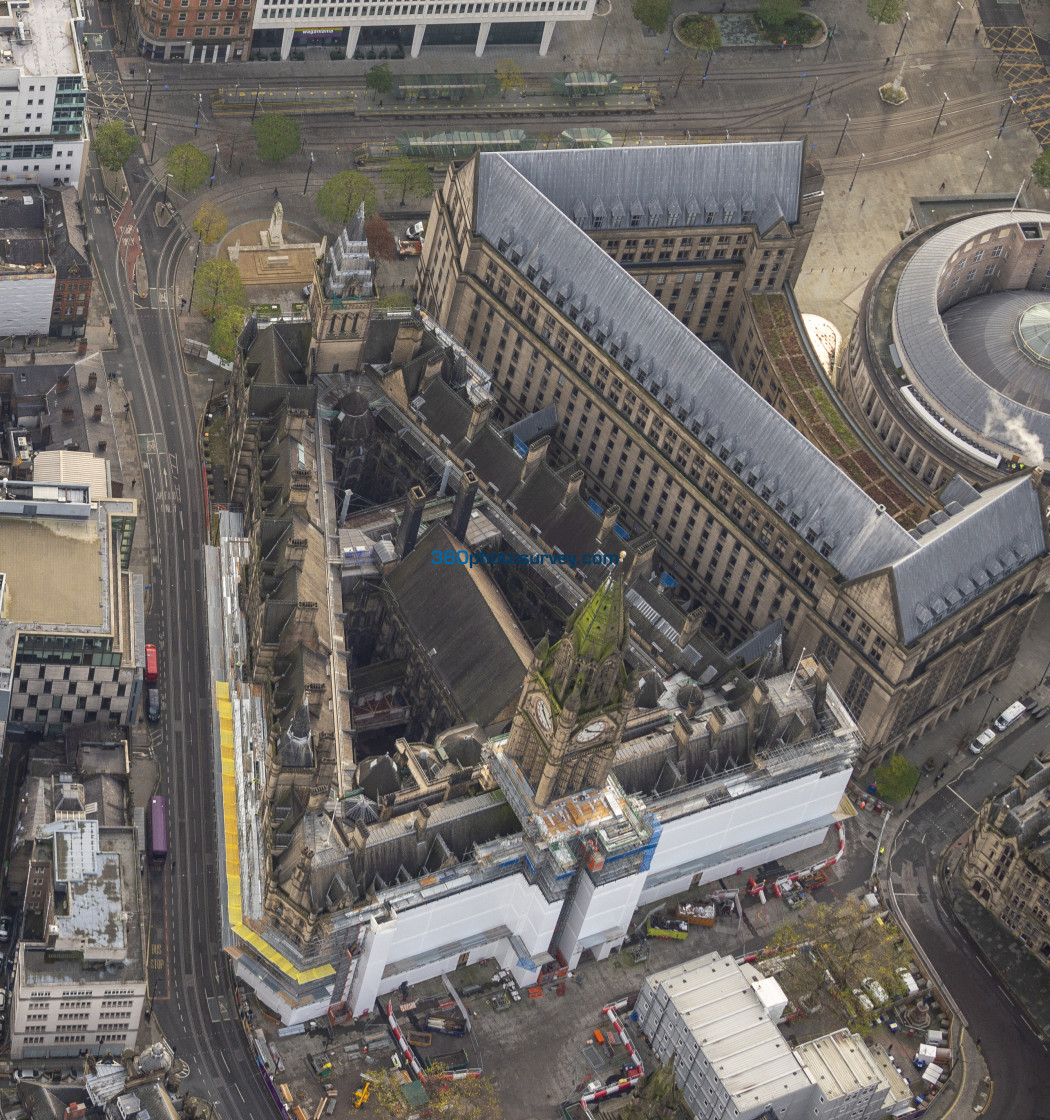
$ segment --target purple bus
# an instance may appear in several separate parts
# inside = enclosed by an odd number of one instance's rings
[[[168,850],[166,799],[162,796],[152,796],[149,803],[149,847],[150,863],[155,866],[162,866],[166,861]]]

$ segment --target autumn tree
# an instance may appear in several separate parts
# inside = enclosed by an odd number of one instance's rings
[[[801,11],[801,0],[761,0],[758,12],[758,17],[763,24],[771,28],[778,28],[797,18]]]
[[[177,146],[169,151],[165,158],[166,170],[172,177],[172,186],[180,192],[192,191],[202,185],[209,172],[208,158],[192,144],[186,143]]]
[[[235,356],[237,341],[242,331],[248,310],[242,306],[232,306],[226,308],[214,319],[210,335],[209,349],[223,361],[232,362]]]
[[[903,994],[904,987],[896,971],[903,963],[897,946],[901,935],[890,917],[869,909],[857,898],[847,898],[834,904],[815,904],[810,900],[776,931],[768,945],[781,955],[783,966],[778,976],[790,992],[811,994],[827,990],[840,1001],[851,1019],[861,1019],[869,1013],[859,998],[865,979],[874,979],[891,998]]]
[[[193,220],[193,228],[205,244],[212,244],[220,240],[226,233],[228,226],[227,214],[217,205],[206,200],[200,206]]]
[[[393,192],[400,192],[399,205],[405,205],[406,195],[411,194],[414,198],[423,199],[429,197],[433,192],[433,180],[424,162],[404,156],[399,156],[390,161],[381,170],[381,180],[385,188]]]
[[[93,139],[93,147],[98,158],[103,167],[112,172],[119,172],[130,157],[136,145],[136,138],[127,128],[123,121],[116,120],[102,125],[94,130]]]
[[[894,802],[902,801],[911,795],[919,781],[919,771],[911,762],[902,755],[896,753],[875,769],[873,775],[879,795],[883,800]]]
[[[218,258],[209,258],[200,264],[194,274],[194,285],[197,296],[197,306],[202,315],[214,322],[231,309],[243,307],[246,303],[245,292],[235,262]]]
[[[710,16],[701,16],[683,21],[679,31],[680,38],[688,45],[695,48],[697,52],[702,51],[710,54],[718,50],[722,44],[722,38],[720,29],[716,21]]]
[[[394,85],[394,78],[388,64],[380,63],[370,68],[365,75],[365,86],[373,92],[373,99],[382,94],[390,93]]]
[[[497,63],[496,72],[501,91],[506,92],[512,89],[521,89],[524,85],[524,77],[520,65],[514,60],[507,58],[502,58]]]
[[[389,225],[380,215],[376,214],[366,221],[365,233],[370,255],[375,258],[387,260],[394,260],[397,254],[394,236]]]
[[[358,171],[343,171],[325,182],[317,193],[315,203],[320,214],[327,220],[340,225],[345,225],[353,218],[363,202],[366,216],[374,212],[376,208],[376,191],[371,179]]]
[[[672,0],[633,0],[631,11],[634,17],[648,29],[655,34],[663,33],[667,28],[673,7]]]
[[[267,162],[278,163],[299,150],[301,142],[298,123],[294,117],[279,113],[263,113],[258,116],[251,126],[257,145],[257,154]]]

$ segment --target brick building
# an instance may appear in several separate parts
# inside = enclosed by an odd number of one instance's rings
[[[928,518],[910,532],[804,437],[755,390],[770,356],[754,310],[754,297],[786,289],[799,270],[820,203],[820,177],[803,166],[804,143],[482,154],[451,170],[434,203],[417,281],[419,304],[490,372],[497,419],[507,424],[553,404],[559,417],[549,454],[555,464],[579,463],[596,507],[616,510],[629,532],[650,528],[660,541],[664,574],[691,608],[703,607],[708,631],[730,644],[780,618],[788,657],[815,650],[864,733],[870,762],[906,744],[1007,673],[1045,583],[1046,538],[1035,476],[1024,476],[980,492],[961,479],[951,480]],[[749,386],[719,355],[742,367],[760,357]]]
[[[133,30],[139,51],[148,59],[194,62],[224,62],[242,58],[248,43],[253,4],[251,0],[217,0],[209,5],[206,0],[143,0],[132,8]]]

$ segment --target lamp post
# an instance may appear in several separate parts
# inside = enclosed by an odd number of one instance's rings
[[[196,136],[199,126],[200,118],[202,110],[202,96],[199,92],[198,97],[198,104],[194,127],[194,136]]]
[[[142,136],[145,138],[147,130],[152,90],[151,75],[151,68],[147,68],[146,91],[146,96],[145,113]]]
[[[314,154],[311,152],[304,185],[303,196],[307,193],[308,186],[313,164],[315,159]]]
[[[187,313],[192,312],[192,302],[194,294],[196,278],[196,269],[199,257],[199,253],[202,236],[199,232],[195,253],[191,286],[187,309]]]
[[[862,162],[865,156],[862,152],[854,172],[848,189],[848,193],[852,191]]]
[[[933,130],[932,135],[936,135],[937,130],[941,121],[945,107],[949,101],[949,95],[945,92],[943,101]]]
[[[976,194],[983,178],[983,176],[991,160],[992,156],[990,151],[986,150],[987,159],[981,170],[980,174],[974,189],[974,194]]]
[[[165,184],[162,202],[162,206],[166,206],[167,202],[168,189],[170,180],[172,176],[171,172],[165,175]]]
[[[833,38],[837,29],[837,21],[836,23],[828,34],[826,45],[825,54],[822,61],[827,61],[828,55]]]
[[[949,44],[960,14],[963,10],[962,4],[957,0],[957,9],[946,40],[946,46]]]
[[[814,81],[814,86],[804,112],[804,118],[807,117],[816,93],[817,86],[819,81],[819,77]]]
[[[235,139],[231,142],[230,157],[228,168],[228,172],[232,173],[232,170],[236,140]]]
[[[605,24],[596,57],[596,64],[600,57],[604,42],[605,36],[607,32],[609,24],[609,20],[607,19]]]
[[[209,189],[213,188],[216,177],[216,171],[219,154],[219,145],[216,141],[215,146],[215,153],[213,159],[209,184]]]
[[[1011,94],[1009,98],[1009,103],[1007,106],[1006,113],[1003,121],[999,128],[997,135],[997,140],[1000,140],[1007,124],[1011,110],[1016,103],[1016,99],[1014,95]]]
[[[848,126],[851,121],[851,116],[847,113],[843,129],[837,146],[834,154],[837,156],[847,132]]]
[[[152,163],[154,158],[157,135],[159,127],[159,124],[155,122],[154,129],[154,134],[151,146],[150,159],[150,163]]]
[[[256,95],[255,96],[251,118],[251,124],[255,120],[261,88],[261,82],[257,87]]]
[[[997,76],[1004,60],[1005,55],[1011,44],[1014,29],[1011,25],[1008,35],[1006,43],[1000,55],[995,74]]]
[[[897,43],[893,55],[894,58],[899,50],[901,45],[910,20],[910,12],[905,12],[905,20]]]

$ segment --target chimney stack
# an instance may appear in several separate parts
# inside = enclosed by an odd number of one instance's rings
[[[471,442],[478,436],[489,420],[494,404],[492,397],[485,397],[472,402],[472,413],[466,431],[466,439]]]
[[[91,370],[89,374],[88,385],[89,391],[95,391],[97,384],[97,373],[95,370]]]
[[[542,436],[529,446],[526,452],[520,478],[523,483],[544,461],[550,442],[549,436]]]
[[[463,473],[460,485],[449,520],[448,526],[449,532],[461,542],[466,544],[469,525],[479,481],[473,471],[468,470]]]
[[[406,497],[405,509],[396,539],[396,547],[398,556],[403,559],[409,555],[415,547],[422,519],[422,515],[426,500],[425,494],[421,487],[413,486]]]
[[[566,482],[566,489],[561,504],[563,507],[568,505],[572,501],[578,498],[582,482],[585,476],[583,470],[577,469],[570,474]]]

